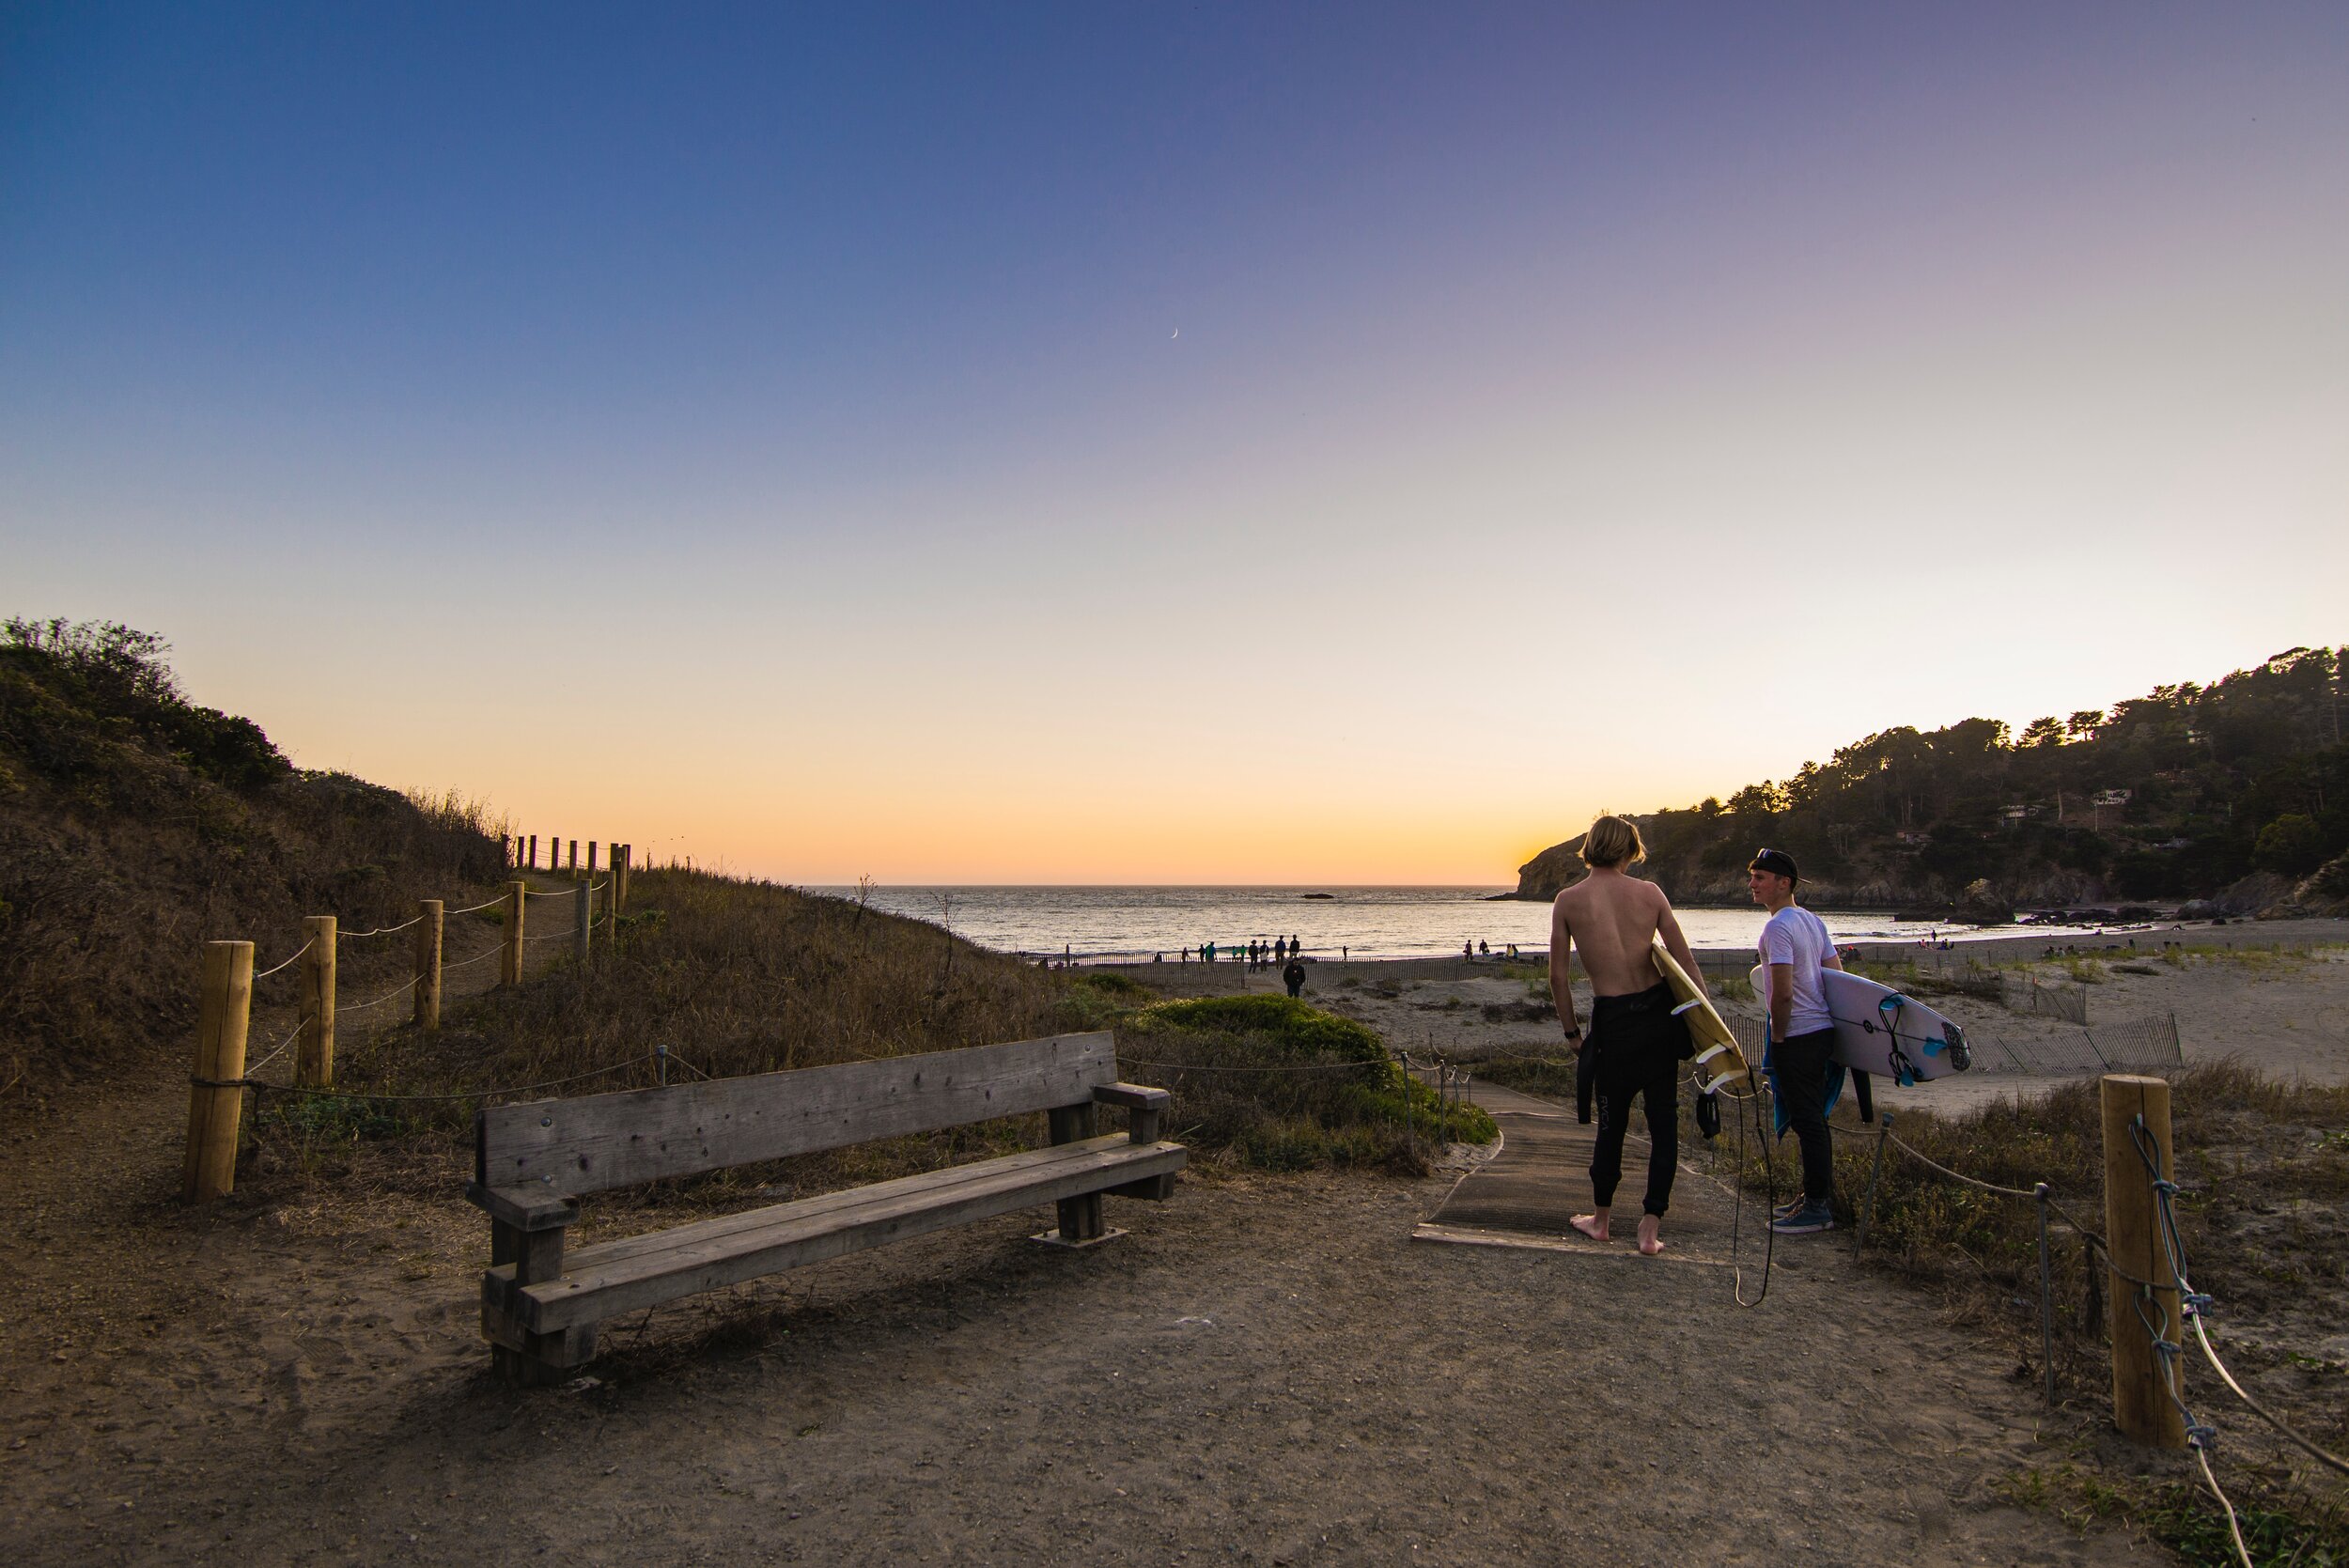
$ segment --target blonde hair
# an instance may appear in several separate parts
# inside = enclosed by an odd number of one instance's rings
[[[1582,861],[1591,867],[1621,867],[1643,861],[1647,857],[1644,845],[1637,826],[1629,820],[1611,815],[1602,815],[1594,821],[1585,835],[1579,853]]]

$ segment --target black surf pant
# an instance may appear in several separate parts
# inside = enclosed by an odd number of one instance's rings
[[[1773,1046],[1773,1059],[1780,1102],[1800,1147],[1806,1202],[1816,1204],[1831,1203],[1833,1194],[1832,1143],[1825,1109],[1827,1075],[1835,1037],[1834,1030],[1830,1029],[1793,1036]]]
[[[1610,1207],[1622,1176],[1622,1157],[1635,1095],[1642,1101],[1651,1147],[1642,1212],[1658,1217],[1666,1213],[1677,1162],[1677,1087],[1688,1037],[1684,1025],[1672,1013],[1670,988],[1661,984],[1643,993],[1594,999],[1592,1028],[1583,1049],[1596,1058],[1589,1064],[1599,1126],[1590,1172],[1595,1206]]]

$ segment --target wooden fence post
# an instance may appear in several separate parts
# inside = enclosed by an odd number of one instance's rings
[[[442,994],[442,966],[444,908],[443,900],[421,899],[415,950],[414,1024],[428,1032],[439,1029]]]
[[[575,954],[580,964],[583,966],[589,959],[592,925],[592,883],[582,879],[575,888]]]
[[[586,880],[591,883],[595,880],[597,872],[599,845],[597,841],[587,841]]]
[[[520,879],[509,883],[500,968],[500,986],[518,986],[521,983],[524,932],[523,924],[527,895],[527,884]]]
[[[300,961],[302,1024],[296,1048],[295,1083],[324,1089],[333,1083],[336,992],[336,916],[306,916],[303,924],[307,948]]]
[[[529,849],[526,869],[535,871],[537,867],[537,856],[538,835],[533,833],[529,838]]]
[[[245,1063],[255,949],[250,941],[209,941],[204,946],[198,1027],[194,1063],[189,1127],[183,1172],[183,1198],[190,1202],[209,1201],[232,1191],[242,1090],[210,1086],[242,1078]]]
[[[625,910],[629,877],[632,862],[632,846],[622,844],[614,846],[612,861],[612,895],[608,903],[608,908],[614,919]]]
[[[568,852],[568,870],[573,878],[576,879],[579,868],[579,840],[569,840]]]
[[[2116,1278],[2109,1298],[2114,1416],[2123,1435],[2162,1449],[2186,1447],[2185,1417],[2172,1394],[2171,1369],[2176,1355],[2158,1350],[2144,1319],[2149,1318],[2172,1346],[2182,1343],[2181,1298],[2161,1230],[2155,1192],[2135,1138],[2140,1119],[2165,1179],[2173,1171],[2169,1083],[2161,1078],[2109,1074],[2100,1080],[2105,1163],[2107,1241],[2115,1267],[2154,1284],[2152,1292]]]

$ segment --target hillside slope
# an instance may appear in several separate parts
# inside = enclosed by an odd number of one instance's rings
[[[296,770],[256,723],[189,701],[174,680],[161,640],[122,626],[0,622],[0,1097],[29,1098],[164,1044],[179,1049],[193,1027],[201,941],[294,932],[301,915],[330,912],[372,925],[403,920],[416,899],[486,886],[500,877],[505,855],[493,824],[461,801],[422,802],[344,774]]]
[[[2235,908],[2330,911],[2349,901],[2349,748],[2341,740],[2344,650],[2295,648],[2207,686],[2167,686],[2112,707],[2037,720],[2014,737],[2001,722],[1975,718],[1929,733],[1903,727],[1867,737],[1781,782],[1766,781],[1693,806],[1638,817],[1651,852],[1645,871],[1687,903],[1746,902],[1743,867],[1758,846],[1784,847],[1801,862],[1816,903],[1942,911],[1966,901],[1986,914],[2010,907],[2060,907],[2117,900],[2231,899]],[[1551,846],[1521,867],[1517,897],[1546,900],[1579,874],[1579,838]]]

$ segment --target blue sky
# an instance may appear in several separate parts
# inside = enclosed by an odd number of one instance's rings
[[[2341,636],[2349,405],[2349,12],[2328,7],[1627,8],[219,8],[0,7],[0,610],[121,618],[170,636],[199,695],[258,719],[305,764],[471,791],[586,837],[671,838],[791,879],[1503,878],[1597,805],[1640,810],[1736,787],[1887,724],[2067,710]]]

